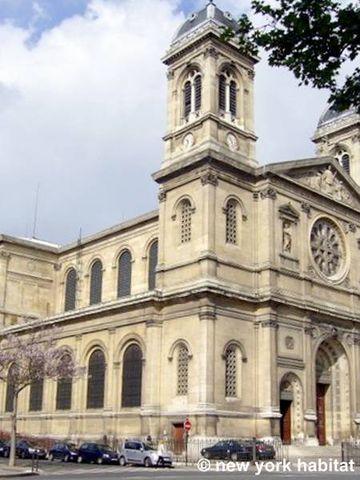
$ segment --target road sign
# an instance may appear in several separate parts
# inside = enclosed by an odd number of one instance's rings
[[[192,425],[189,419],[187,418],[184,423],[184,428],[186,432],[189,432],[191,429]]]

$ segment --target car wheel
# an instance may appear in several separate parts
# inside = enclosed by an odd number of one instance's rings
[[[233,452],[235,453],[231,453],[230,457],[232,461],[236,461],[238,460],[238,456],[237,453]]]
[[[147,456],[144,460],[144,466],[147,468],[152,466],[151,459],[148,457]]]
[[[70,460],[70,455],[68,454],[66,454],[64,458],[64,462],[69,462]]]
[[[210,453],[209,452],[205,452],[203,456],[205,457],[203,458],[209,459],[210,457]]]
[[[164,459],[161,457],[158,459],[157,466],[162,467],[164,467]]]
[[[50,462],[51,461],[54,461],[54,457],[53,454],[49,454],[48,458]]]
[[[97,464],[100,465],[103,463],[103,458],[102,457],[98,457],[96,461]]]
[[[125,466],[126,464],[126,460],[124,456],[121,456],[119,460],[120,467],[121,466]]]
[[[26,458],[26,452],[24,451],[22,451],[20,455],[21,458],[24,459]]]
[[[78,463],[82,463],[83,461],[83,460],[82,456],[78,456],[77,461]]]

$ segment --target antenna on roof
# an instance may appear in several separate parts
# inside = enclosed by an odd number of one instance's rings
[[[39,199],[40,183],[37,184],[37,185],[35,201],[34,217],[33,226],[33,231],[32,238],[35,239],[36,237],[36,232],[38,217],[38,211]]]

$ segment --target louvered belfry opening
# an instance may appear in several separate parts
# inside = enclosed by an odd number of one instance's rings
[[[229,200],[226,207],[226,243],[235,244],[237,243],[237,213],[236,208],[237,204],[235,200]]]
[[[103,266],[101,260],[96,260],[93,264],[91,268],[90,279],[90,305],[101,303],[102,299],[102,290],[103,270]]]
[[[148,286],[149,290],[154,290],[156,287],[156,269],[158,261],[158,241],[154,241],[151,245],[149,249],[149,254],[148,275]]]
[[[230,97],[229,102],[230,112],[232,115],[232,116],[236,117],[237,111],[237,88],[236,83],[233,79],[230,83]]]
[[[185,119],[188,119],[189,115],[190,115],[192,106],[191,103],[191,97],[192,89],[191,82],[189,81],[187,81],[184,86],[184,115]]]
[[[105,376],[105,358],[104,353],[99,349],[95,349],[92,353],[89,359],[88,368],[87,402],[87,408],[104,408],[104,398]]]
[[[131,344],[126,350],[124,354],[123,361],[122,386],[122,407],[136,407],[141,406],[142,373],[142,352],[139,346],[135,344]]]
[[[72,394],[72,378],[59,378],[57,382],[56,405],[56,410],[71,410]],[[65,354],[60,361],[66,364],[67,363],[71,362],[71,358],[70,354]]]
[[[219,80],[219,109],[221,112],[225,112],[226,108],[226,80],[224,75],[220,75]]]
[[[225,397],[236,397],[237,384],[236,379],[237,375],[236,354],[236,347],[232,345],[227,348],[225,355]]]
[[[132,266],[132,259],[131,254],[127,249],[119,256],[118,269],[118,297],[122,297],[127,296],[131,294],[131,288]]]
[[[191,241],[191,220],[192,210],[191,205],[189,200],[185,199],[181,202],[180,208],[181,218],[181,237],[180,239],[181,243],[186,243]]]
[[[201,108],[202,98],[202,80],[200,75],[197,75],[194,80],[195,101],[195,111],[198,112],[199,112]]]
[[[179,345],[178,351],[177,366],[177,395],[188,395],[188,368],[189,354],[188,350],[186,346],[182,344],[183,345]]]
[[[77,274],[76,270],[73,268],[68,271],[66,278],[65,291],[65,311],[75,310],[76,306],[76,300],[77,278]]]

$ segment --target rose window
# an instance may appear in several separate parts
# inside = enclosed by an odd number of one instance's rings
[[[310,238],[312,256],[321,273],[328,277],[332,277],[338,273],[343,265],[344,257],[344,245],[339,231],[335,224],[325,219],[319,219],[314,223],[311,233],[311,240]]]

